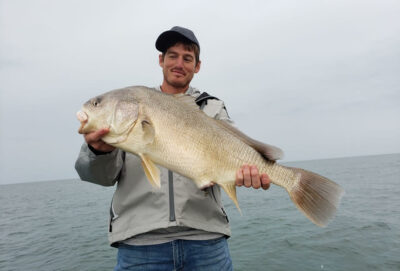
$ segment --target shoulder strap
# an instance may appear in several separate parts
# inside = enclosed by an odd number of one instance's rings
[[[206,104],[207,104],[207,100],[213,99],[220,100],[216,97],[212,96],[205,92],[202,92],[204,93],[200,93],[202,94],[198,96],[195,100],[196,104],[201,108],[199,109],[203,109]]]

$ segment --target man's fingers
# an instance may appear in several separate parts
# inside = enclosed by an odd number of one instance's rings
[[[240,168],[236,173],[236,185],[240,187],[241,186],[244,184],[244,178],[242,168]]]
[[[251,178],[251,174],[250,167],[248,165],[244,165],[246,166],[243,166],[243,170],[241,171],[243,171],[244,181],[244,186],[248,188],[251,187],[252,182]]]
[[[84,135],[85,139],[88,144],[92,144],[100,140],[103,136],[109,132],[109,130],[108,128],[104,128]]]
[[[106,152],[110,152],[114,150],[115,148],[101,140],[102,137],[109,132],[109,128],[104,128],[96,131],[85,134],[84,135],[84,136],[86,143],[96,150],[99,151]]]
[[[108,128],[104,128],[102,129],[101,129],[97,131],[95,131],[95,135],[97,140],[100,140],[103,136],[109,132],[109,129]]]
[[[256,166],[252,166],[251,169],[251,184],[254,189],[259,189],[261,187],[260,178],[258,170]]]
[[[253,187],[254,189],[258,189],[261,187],[265,190],[269,189],[271,181],[268,175],[264,173],[260,175],[260,174],[257,167],[255,166],[243,165],[236,173],[236,184],[237,186],[241,186],[243,185],[248,188]]]
[[[269,189],[271,181],[268,175],[264,173],[264,174],[261,175],[261,185],[264,190],[265,190]]]

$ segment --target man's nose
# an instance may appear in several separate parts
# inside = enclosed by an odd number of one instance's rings
[[[178,57],[176,62],[176,66],[179,67],[183,67],[184,62],[183,57]]]

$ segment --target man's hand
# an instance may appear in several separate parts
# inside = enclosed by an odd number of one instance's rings
[[[236,176],[236,185],[240,187],[244,185],[246,188],[253,187],[254,189],[258,189],[261,187],[265,190],[269,189],[271,181],[270,180],[268,175],[264,173],[264,174],[259,175],[259,172],[257,167],[253,165],[252,166],[248,165],[244,165],[237,171]]]
[[[94,149],[101,152],[110,152],[114,150],[116,148],[101,140],[102,137],[109,132],[109,128],[105,128],[96,131],[85,134],[84,133],[84,138],[87,143],[88,144]]]

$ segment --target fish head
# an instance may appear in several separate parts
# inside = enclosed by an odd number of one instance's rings
[[[121,93],[121,91],[113,91],[97,96],[91,99],[84,104],[81,110],[77,112],[77,117],[81,124],[78,133],[84,134],[96,131],[108,127],[109,131],[102,140],[110,144],[114,143],[115,144],[124,141],[133,127],[134,127],[139,115],[139,105],[137,101],[127,93]]]

